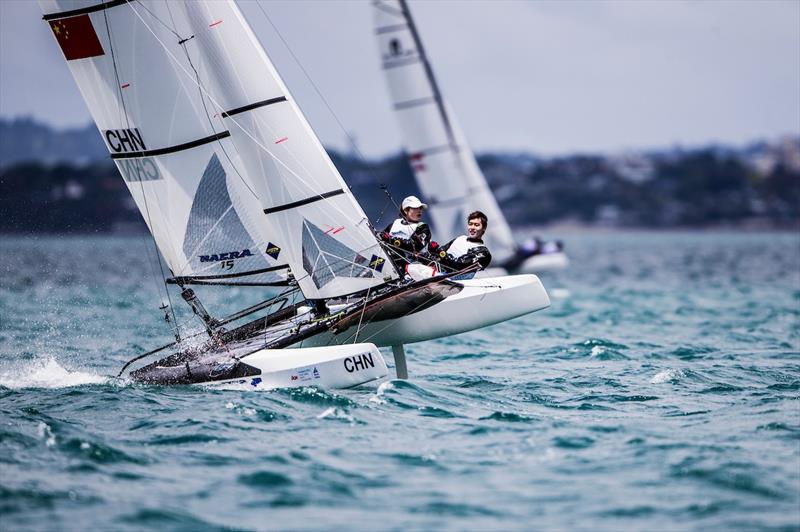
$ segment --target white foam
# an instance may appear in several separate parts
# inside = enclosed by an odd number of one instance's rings
[[[329,407],[317,416],[316,415],[317,419],[340,419],[348,421],[352,424],[356,419],[346,411],[342,409],[334,407]]]
[[[386,390],[394,389],[394,383],[391,381],[383,381],[379,386],[376,392],[376,396],[380,396],[384,394]]]
[[[93,373],[77,371],[70,371],[61,366],[53,357],[48,359],[37,361],[25,366],[19,367],[0,373],[0,385],[11,389],[34,388],[61,388],[78,386],[90,384],[104,384],[110,381],[111,377],[98,375]]]
[[[386,402],[383,398],[385,391],[395,388],[391,381],[383,381],[378,387],[375,394],[368,399],[369,403],[382,404],[386,404]]]
[[[605,348],[602,346],[594,345],[596,346],[593,346],[590,353],[590,357],[596,357],[601,355],[605,353]]]
[[[671,369],[667,369],[658,373],[649,381],[653,384],[659,384],[669,382],[676,382],[686,375],[684,373],[682,370]]]
[[[566,299],[570,297],[571,293],[569,289],[563,288],[554,288],[549,291],[550,296],[555,299]]]
[[[46,447],[53,447],[56,443],[56,439],[54,435],[50,426],[45,423],[40,421],[37,430],[37,434],[39,438],[45,440]]]

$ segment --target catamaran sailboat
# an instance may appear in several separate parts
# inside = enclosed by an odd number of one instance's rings
[[[519,247],[515,242],[511,230],[479,167],[453,112],[443,98],[406,0],[373,0],[374,25],[383,69],[408,156],[418,185],[430,206],[429,210],[436,236],[445,242],[463,233],[467,214],[475,210],[483,211],[489,219],[489,228],[484,239],[498,267],[480,273],[484,275],[503,275],[506,271],[516,273],[532,273],[564,268],[569,264],[560,242],[541,242],[534,238]]]
[[[180,288],[182,297],[202,320],[205,340],[184,337],[130,360],[121,374],[134,362],[171,350],[172,354],[130,372],[129,377],[143,383],[176,384],[241,382],[270,388],[312,385],[334,388],[353,386],[387,376],[387,366],[377,346],[393,346],[398,377],[407,377],[403,344],[455,334],[507,320],[547,307],[550,301],[538,278],[532,275],[453,282],[448,275],[413,282],[396,271],[360,207],[301,112],[234,1],[113,0],[99,3],[88,0],[40,0],[40,5],[103,138],[142,215],[172,276],[163,280]],[[213,318],[190,286],[285,287],[280,294],[224,318]],[[290,303],[290,295],[302,295],[299,303]]]

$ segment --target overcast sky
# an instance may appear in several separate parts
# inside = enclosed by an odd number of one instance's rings
[[[545,154],[695,145],[716,142],[738,145],[760,138],[773,138],[786,134],[800,135],[800,1],[612,1],[410,0],[410,6],[442,88],[475,150],[528,151]],[[400,150],[400,139],[381,72],[373,33],[371,6],[367,0],[261,0],[262,5],[346,129],[355,136],[361,152],[370,157]],[[36,3],[28,0],[0,0],[0,117],[28,115],[59,127],[85,125],[91,119]],[[289,54],[253,0],[238,2],[324,144],[342,149],[346,144],[344,133]]]

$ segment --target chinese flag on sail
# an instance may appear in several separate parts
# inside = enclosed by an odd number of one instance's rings
[[[67,60],[80,59],[104,55],[104,51],[88,14],[87,14],[50,21],[51,28]]]

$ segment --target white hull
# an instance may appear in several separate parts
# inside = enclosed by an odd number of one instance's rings
[[[302,346],[317,345],[348,344],[357,341],[374,343],[379,346],[390,346],[424,341],[465,332],[495,324],[546,308],[550,305],[549,296],[536,275],[517,275],[501,277],[457,281],[465,287],[458,293],[450,296],[430,308],[395,319],[369,323],[360,329],[354,326],[337,334],[331,333],[320,334],[304,341]]]
[[[329,389],[349,388],[385,377],[388,373],[384,358],[375,345],[370,343],[361,343],[326,347],[314,347],[298,349],[264,349],[242,358],[242,362],[261,371],[260,375],[232,379],[210,383],[214,385],[235,383],[254,388],[268,389],[313,386]]]
[[[524,261],[518,268],[510,272],[504,268],[498,267],[491,267],[485,270],[480,271],[475,275],[475,279],[483,279],[493,277],[499,277],[511,274],[534,274],[563,269],[569,266],[569,260],[566,254],[562,252],[558,252],[532,256]]]
[[[477,272],[474,278],[477,279],[482,279],[494,277],[499,277],[506,276],[510,273],[504,268],[498,267],[490,267],[490,268],[483,270]]]
[[[566,268],[569,264],[569,260],[566,254],[561,251],[556,253],[550,253],[532,256],[525,260],[515,271],[515,273],[524,274],[538,273],[562,269]]]

